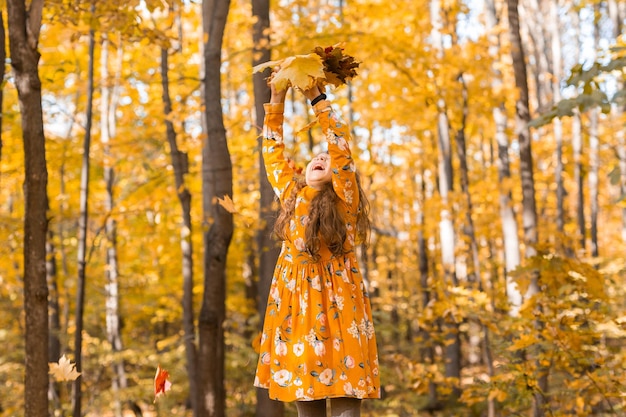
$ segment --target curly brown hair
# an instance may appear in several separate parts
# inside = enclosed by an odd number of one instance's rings
[[[309,209],[309,221],[306,228],[305,237],[306,250],[315,261],[320,260],[319,252],[322,240],[333,255],[339,256],[349,252],[343,247],[347,236],[347,230],[344,218],[338,207],[339,197],[334,190],[329,180],[319,191],[311,201]],[[294,214],[297,194],[306,184],[303,178],[295,178],[296,183],[289,197],[285,200],[274,226],[274,234],[281,240],[287,240],[286,230]],[[368,244],[370,227],[369,213],[370,209],[369,202],[362,188],[360,177],[357,171],[356,180],[359,196],[359,203],[357,212],[356,231],[357,242]]]

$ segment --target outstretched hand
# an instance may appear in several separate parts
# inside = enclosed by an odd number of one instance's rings
[[[270,99],[270,103],[275,103],[280,104],[285,102],[287,91],[289,87],[284,89],[280,89],[276,88],[275,83],[272,83],[272,80],[280,68],[275,68],[268,79],[268,84],[270,88],[271,95]],[[319,96],[321,92],[317,84],[314,84],[310,89],[302,90],[296,87],[297,90],[302,92],[303,94],[308,100],[312,100]]]
[[[273,78],[278,71],[278,68],[275,68],[268,79],[268,84],[270,88],[271,95],[270,99],[270,103],[281,104],[285,102],[286,92],[287,94],[287,89],[277,89],[274,83],[271,82]]]

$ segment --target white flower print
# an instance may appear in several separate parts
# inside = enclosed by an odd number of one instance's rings
[[[348,329],[348,333],[354,337],[355,338],[359,338],[359,329],[355,320],[353,320],[349,328]]]
[[[316,275],[311,281],[311,287],[316,290],[319,291],[321,291],[321,284],[319,275]]]
[[[275,351],[276,355],[281,356],[285,356],[287,353],[287,346],[285,342],[281,341],[279,341],[275,346]]]
[[[354,367],[356,363],[355,359],[352,356],[348,355],[344,358],[344,363],[347,368],[350,369],[354,368]]]
[[[339,351],[341,346],[341,340],[337,338],[336,337],[333,341],[333,348],[337,351]]]
[[[295,238],[294,244],[297,250],[301,252],[305,251],[306,250],[306,246],[305,242],[303,238],[297,238],[296,240]]]
[[[314,346],[314,351],[317,356],[323,356],[326,352],[326,350],[325,345],[323,341],[316,341],[316,342]]]
[[[347,188],[345,189],[344,190],[344,197],[347,204],[351,205],[353,202],[354,190]],[[348,180],[346,183],[349,182]]]
[[[334,372],[331,368],[326,368],[325,370],[320,373],[319,378],[320,382],[325,385],[329,386],[333,384],[333,380]]]
[[[314,347],[317,340],[317,339],[314,328],[313,330],[312,328],[307,336],[305,336],[305,340],[309,343],[310,346]]]
[[[305,316],[306,315],[307,307],[307,301],[308,297],[307,296],[307,292],[305,292],[303,296],[302,294],[299,299],[300,307],[300,312],[302,316]]]
[[[273,286],[270,292],[270,296],[273,302],[279,306],[281,301],[280,294],[276,286]]]
[[[279,386],[284,387],[288,386],[291,380],[292,374],[288,371],[283,369],[283,370],[278,371],[273,375],[273,379]]]
[[[371,339],[374,335],[374,327],[372,322],[364,318],[360,322],[359,327],[360,332],[361,330],[361,334],[366,335],[367,339]]]
[[[295,288],[296,282],[296,280],[294,279],[290,279],[286,286],[286,287],[289,291],[293,292]]]
[[[341,150],[345,150],[349,148],[349,146],[347,142],[344,137],[337,137],[337,145]]]
[[[296,386],[302,386],[302,381],[300,377],[298,377],[294,380],[293,384]]]
[[[342,296],[336,296],[335,299],[335,301],[339,310],[342,311],[344,307],[344,297]]]
[[[293,350],[294,354],[298,357],[300,357],[304,352],[305,345],[303,343],[299,342],[293,345]]]
[[[296,398],[300,399],[304,397],[304,389],[302,388],[298,388],[295,393]]]
[[[353,394],[353,390],[352,386],[350,382],[345,382],[343,387],[346,394],[351,395]]]

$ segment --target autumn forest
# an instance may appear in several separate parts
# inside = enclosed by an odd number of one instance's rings
[[[335,45],[358,61],[357,75],[341,86],[327,86],[326,94],[352,130],[352,152],[370,203],[371,234],[357,252],[372,306],[380,359],[382,399],[363,401],[362,416],[399,417],[626,416],[626,37],[626,4],[619,0],[390,0],[126,0],[0,0],[0,269],[0,416],[101,416],[296,417],[295,405],[275,402],[253,384],[261,328],[278,248],[271,231],[279,207],[260,158],[260,138],[270,70],[253,72],[257,65]],[[305,167],[324,139],[304,96],[291,89],[285,105],[285,146],[295,167]],[[155,371],[167,370],[167,387],[155,397]]]

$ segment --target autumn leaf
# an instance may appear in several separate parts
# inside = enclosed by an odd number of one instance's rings
[[[299,175],[302,174],[303,169],[302,167],[298,167],[294,161],[290,158],[286,158],[288,165],[295,173]]]
[[[169,377],[169,373],[158,365],[155,377],[154,382],[155,397],[154,402],[161,396],[171,389],[171,383],[168,379]]]
[[[217,197],[218,204],[219,204],[226,210],[230,213],[234,214],[238,213],[237,209],[236,209],[233,201],[228,195],[224,195],[224,199],[218,198]]]
[[[82,374],[76,371],[75,366],[65,355],[62,355],[58,362],[49,362],[49,374],[53,375],[54,379],[57,381],[74,381]]]
[[[313,53],[306,55],[298,55],[286,58],[280,66],[280,68],[273,77],[272,82],[277,89],[285,89],[290,85],[294,87],[306,90],[312,87],[318,79],[323,79],[325,75],[323,69],[323,64],[319,55]]]

